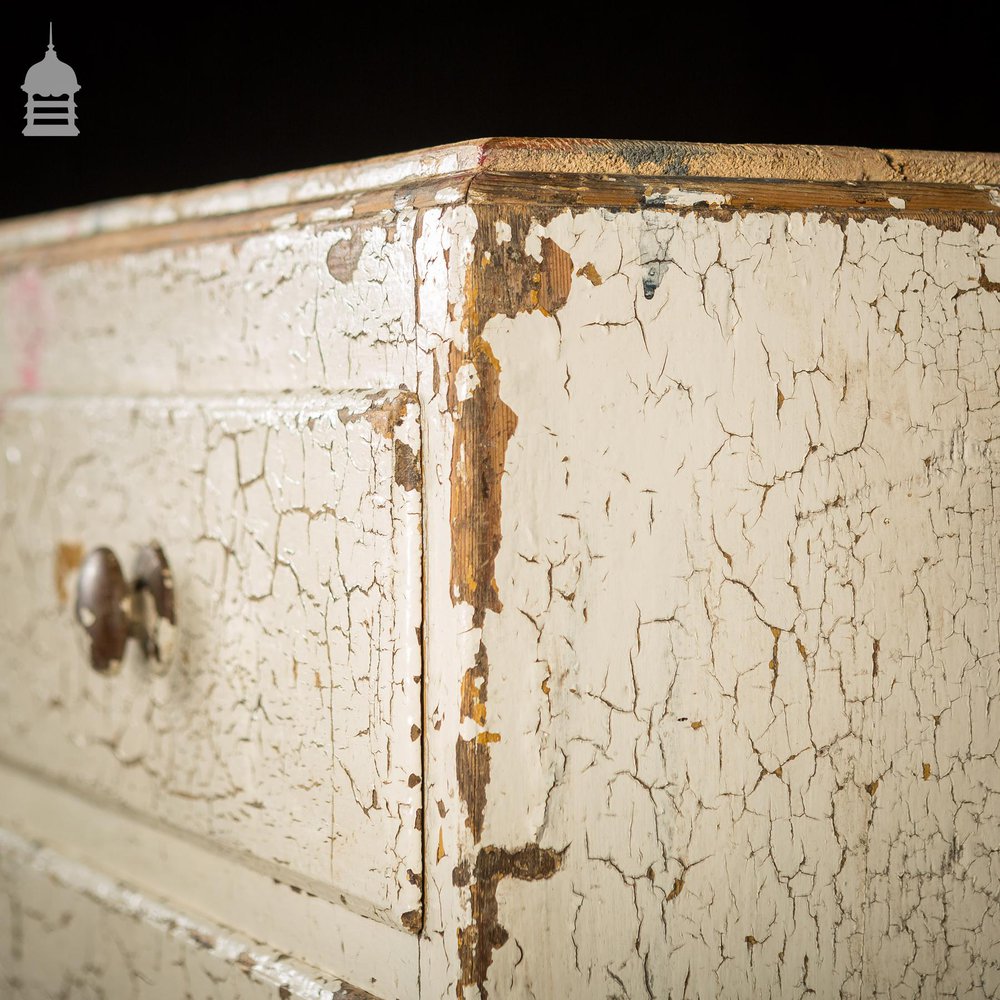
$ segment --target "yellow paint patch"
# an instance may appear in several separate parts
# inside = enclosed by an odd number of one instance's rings
[[[65,605],[69,598],[69,589],[68,585],[69,577],[83,562],[84,550],[82,544],[74,542],[60,542],[57,547],[55,562],[55,584],[58,598],[61,605]]]

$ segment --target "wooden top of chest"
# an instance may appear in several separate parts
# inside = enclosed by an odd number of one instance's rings
[[[702,179],[785,184],[785,197],[767,207],[806,208],[811,198],[803,193],[804,185],[868,185],[973,189],[983,192],[976,204],[940,207],[971,208],[1000,206],[1000,174],[1000,153],[924,151],[814,145],[734,144],[631,140],[534,138],[486,138],[348,163],[313,168],[165,194],[130,197],[0,223],[0,259],[47,247],[79,245],[81,257],[88,253],[92,239],[99,238],[105,251],[138,249],[143,244],[182,241],[185,237],[184,225],[212,221],[232,232],[231,217],[257,215],[270,227],[276,218],[294,222],[321,221],[323,211],[333,221],[387,208],[420,207],[494,198],[502,191],[509,198],[527,200],[541,187],[563,191],[562,198],[568,203],[566,178],[576,178],[577,204],[582,180],[587,182],[591,204],[606,203],[615,181],[633,193],[638,182],[655,177],[676,179],[681,185]],[[314,210],[291,218],[274,215],[278,208],[294,212],[304,206]],[[534,178],[533,186],[518,186],[518,179]],[[164,240],[163,228],[172,227],[171,238]],[[864,204],[864,197],[854,196],[854,204]]]

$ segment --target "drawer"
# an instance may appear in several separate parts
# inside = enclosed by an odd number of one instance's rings
[[[0,623],[0,757],[97,801],[200,840],[278,879],[411,931],[421,904],[421,578],[418,408],[411,393],[398,391],[306,397],[135,399],[36,395],[11,399],[2,414],[4,451],[0,458],[0,574],[21,584],[8,590]],[[89,666],[89,640],[74,615],[76,572],[85,551],[109,545],[128,574],[137,548],[153,540],[161,545],[172,569],[178,625],[172,666],[158,677],[131,640],[120,672],[102,676]]]
[[[210,997],[214,1000],[262,1000],[327,997],[343,1000],[378,1000],[371,994],[202,917],[193,917],[173,907],[168,900],[152,899],[90,868],[0,829],[0,875],[10,904],[0,909],[0,938],[14,943],[0,964],[0,995],[6,998],[102,997],[150,1000],[154,997]]]

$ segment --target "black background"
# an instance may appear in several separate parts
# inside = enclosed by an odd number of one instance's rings
[[[946,42],[947,26],[925,24],[904,35],[899,27],[914,20],[887,7],[811,9],[814,26],[790,22],[775,8],[738,17],[708,5],[681,17],[670,8],[606,4],[587,13],[570,8],[393,8],[370,4],[359,10],[280,4],[219,8],[165,5],[111,11],[84,5],[14,10],[9,2],[0,20],[0,216],[13,216],[125,195],[169,190],[493,135],[589,136],[704,141],[850,144],[894,148],[1000,150],[995,104],[997,60],[987,40],[967,37],[960,46]],[[78,138],[24,137],[24,72],[45,54],[50,17],[57,53],[78,75]]]

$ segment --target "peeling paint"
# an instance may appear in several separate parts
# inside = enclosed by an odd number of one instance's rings
[[[0,698],[22,698],[0,738],[4,754],[206,842],[244,861],[324,894],[357,877],[342,905],[419,934],[420,992],[429,997],[887,995],[965,996],[989,984],[992,743],[989,736],[996,609],[991,538],[999,268],[994,158],[830,149],[491,140],[405,167],[437,182],[365,192],[343,180],[338,201],[294,207],[273,191],[225,192],[136,242],[106,215],[106,231],[65,246],[38,235],[46,295],[75,307],[39,341],[37,374],[65,400],[179,392],[175,428],[161,438],[140,479],[201,489],[193,514],[179,488],[171,512],[193,553],[179,596],[211,611],[179,638],[179,677],[122,676],[99,697],[71,670],[55,684],[46,665],[72,662],[61,620],[57,538],[87,538],[87,525],[62,509],[39,557],[24,522],[30,503],[0,509],[0,568],[49,596],[0,635],[17,680],[0,681]],[[65,421],[15,399],[9,455],[36,456],[40,437],[78,441],[46,473],[131,543],[132,518],[98,482],[131,482]],[[405,614],[388,626],[387,581],[370,567],[392,567],[421,591],[427,626]],[[355,872],[323,837],[349,814],[355,852],[379,843]],[[95,336],[128,365],[105,371],[88,354]],[[329,739],[336,793],[312,784]],[[215,659],[204,638],[215,629],[241,638]],[[235,203],[274,209],[237,221],[217,214]],[[139,405],[137,440],[152,436],[149,400]],[[409,524],[410,562],[399,563],[399,520]],[[211,339],[189,317],[209,312],[219,320]],[[239,976],[251,970],[252,949],[229,956]],[[309,491],[322,478],[336,478],[335,500]],[[25,358],[1,344],[15,383]],[[326,175],[295,190],[329,197]],[[38,648],[30,663],[17,659],[14,637]],[[413,650],[425,646],[434,669],[425,678]],[[248,400],[203,403],[238,386]],[[188,946],[209,957],[219,936]],[[35,479],[18,496],[49,495]],[[111,430],[91,411],[76,421]],[[345,699],[353,725],[336,729]]]
[[[501,542],[494,564],[504,606],[485,618],[490,680],[486,731],[495,731],[480,844],[568,844],[558,875],[539,888],[510,880],[497,899],[507,944],[494,950],[484,985],[491,995],[683,996],[870,995],[974,995],[993,938],[986,881],[955,896],[947,860],[953,838],[989,853],[996,842],[960,803],[969,795],[983,808],[969,754],[986,753],[984,770],[993,773],[985,698],[993,621],[990,466],[998,296],[992,288],[1000,245],[995,229],[954,215],[943,225],[913,218],[828,219],[819,214],[632,211],[545,208],[520,230],[526,253],[549,238],[572,256],[574,279],[565,303],[550,316],[525,310],[493,319],[487,333],[501,370],[500,395],[519,417],[504,466]],[[598,287],[580,272],[589,262],[606,278]]]
[[[707,191],[684,189],[674,187],[664,192],[651,190],[644,195],[643,202],[645,207],[688,207],[726,205],[729,201],[728,194]]]
[[[485,847],[477,853],[475,865],[471,873],[466,869],[456,870],[456,885],[470,885],[472,901],[472,925],[457,931],[462,972],[456,990],[457,1000],[464,1000],[466,987],[475,987],[481,1000],[487,1000],[490,995],[486,983],[494,951],[506,943],[509,936],[498,920],[497,888],[502,879],[511,878],[523,881],[534,881],[551,878],[561,867],[562,853],[530,845],[512,851],[492,846]]]
[[[465,807],[467,826],[471,833],[473,844],[478,844],[481,838],[486,800],[486,791],[490,778],[490,753],[488,744],[484,744],[475,737],[470,739],[459,735],[456,744],[456,771],[458,779],[458,791]],[[471,719],[480,727],[486,727],[489,666],[485,646],[481,642],[474,665],[465,672],[461,686],[460,720]]]
[[[331,244],[326,257],[327,268],[331,276],[343,283],[348,283],[353,280],[359,262],[364,251],[364,241],[367,227],[358,226],[344,229],[340,231],[341,238],[336,240]]]
[[[391,391],[291,398],[101,399],[99,406],[77,396],[39,406],[26,396],[9,400],[3,444],[47,457],[4,471],[0,500],[0,573],[25,585],[4,591],[5,613],[0,624],[0,749],[6,758],[99,801],[187,834],[256,868],[394,927],[421,905],[421,889],[405,873],[421,869],[421,835],[415,824],[422,797],[422,765],[419,625],[421,500],[418,410],[412,392]],[[135,642],[122,653],[102,646],[98,661],[114,679],[94,675],[73,609],[73,569],[83,548],[101,542],[128,561],[153,536],[163,545],[175,579],[177,629],[156,628],[155,640],[176,650],[169,674],[157,678]]]
[[[208,998],[215,1000],[265,1000],[275,996],[297,1000],[378,1000],[371,994],[203,918],[197,918],[52,851],[34,845],[0,828],[0,879],[6,890],[12,922],[6,924],[17,944],[10,948],[11,935],[6,934],[0,947],[0,990],[5,998],[64,996],[128,997],[144,1000],[165,996]]]
[[[382,390],[367,397],[368,406],[360,410],[342,406],[338,411],[339,420],[346,425],[359,420],[366,420],[381,437],[392,440],[394,434],[394,430],[399,427],[406,415],[408,408],[416,404],[416,394],[404,389],[397,392]]]
[[[421,472],[419,456],[409,444],[399,440],[394,440],[394,481],[406,491],[419,491],[421,487]]]

